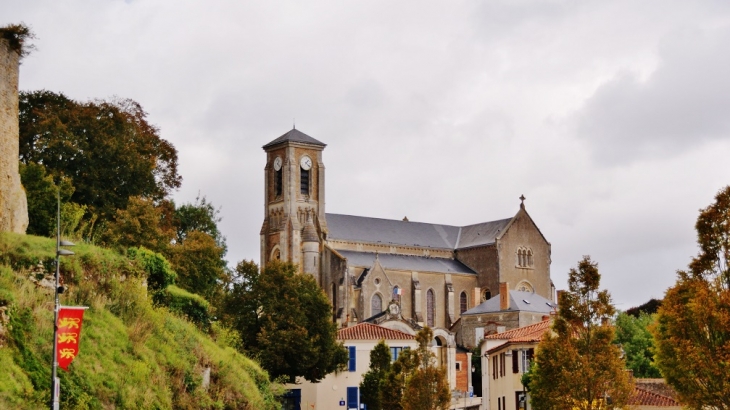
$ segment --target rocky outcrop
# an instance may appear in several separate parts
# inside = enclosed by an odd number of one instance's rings
[[[19,53],[11,49],[7,40],[0,38],[0,232],[7,231],[18,233],[25,233],[28,223],[27,198],[24,190],[21,184],[19,172],[19,124],[18,91]]]

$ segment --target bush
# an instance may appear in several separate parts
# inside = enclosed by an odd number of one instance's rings
[[[148,275],[147,282],[149,288],[155,291],[162,290],[175,283],[177,276],[170,264],[165,257],[158,253],[154,252],[142,247],[134,247],[127,250],[127,256],[131,259],[138,261],[142,266]]]
[[[155,304],[168,307],[169,310],[183,315],[204,330],[209,329],[210,325],[209,304],[204,298],[196,294],[191,293],[174,285],[171,285],[166,288],[155,292],[153,296],[153,300]]]

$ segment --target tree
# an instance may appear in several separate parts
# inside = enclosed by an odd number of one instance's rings
[[[26,192],[28,207],[29,224],[26,233],[36,235],[49,237],[56,235],[57,223],[57,217],[58,197],[60,192],[60,199],[65,206],[73,192],[74,188],[69,180],[65,178],[60,179],[59,184],[55,183],[52,176],[47,174],[44,166],[34,163],[20,164],[19,171],[23,186]]]
[[[222,296],[225,286],[230,282],[228,269],[224,258],[225,250],[216,243],[215,239],[206,233],[195,230],[189,233],[184,241],[170,248],[168,257],[174,269],[178,273],[177,286],[202,296],[210,301],[214,301]]]
[[[63,176],[70,179],[75,189],[70,201],[89,207],[89,211],[105,220],[112,219],[117,209],[126,209],[129,198],[139,196],[159,201],[180,186],[181,178],[177,172],[177,152],[173,145],[159,136],[159,130],[147,122],[147,114],[137,102],[127,99],[100,100],[82,103],[69,99],[63,94],[44,91],[21,92],[19,98],[19,124],[20,128],[19,151],[21,163],[28,164],[32,162],[43,165],[49,174],[56,179]]]
[[[162,201],[156,205],[153,200],[141,197],[131,197],[125,209],[118,209],[111,220],[105,224],[104,228],[100,229],[98,242],[108,247],[115,247],[121,249],[126,249],[132,247],[143,247],[166,255],[169,260],[171,243],[174,237],[175,227],[170,223],[169,216],[175,204],[168,201]]]
[[[367,405],[368,410],[383,410],[380,396],[381,388],[385,380],[385,377],[391,366],[391,354],[388,345],[382,339],[370,353],[370,368],[363,376],[362,382],[360,384],[361,402]]]
[[[539,344],[530,378],[531,404],[535,410],[548,409],[552,410],[575,409],[587,410],[613,408],[624,408],[628,403],[633,387],[618,346],[612,343],[614,336],[614,329],[609,320],[616,313],[607,290],[599,291],[600,277],[596,264],[586,255],[569,273],[569,291],[560,294],[558,315],[552,329]],[[607,404],[610,396],[612,407]]]
[[[650,378],[661,378],[661,374],[654,363],[654,339],[650,332],[649,328],[655,321],[655,317],[642,312],[637,317],[621,312],[616,319],[616,326],[615,343],[619,344],[625,353],[627,367],[632,370],[635,377]]]
[[[187,203],[182,205],[175,210],[175,215],[177,227],[177,239],[180,243],[185,240],[188,234],[192,231],[197,231],[205,233],[211,236],[216,242],[218,246],[225,249],[225,238],[219,231],[218,224],[223,219],[219,216],[220,210],[215,208],[212,203],[208,202],[205,196],[201,197],[199,193],[194,203]]]
[[[440,410],[449,408],[451,397],[445,369],[437,366],[434,353],[429,349],[433,340],[433,332],[429,327],[425,327],[416,335],[417,349],[402,351],[398,358],[387,373],[381,388],[381,401],[383,409],[396,410]]]
[[[730,209],[730,185],[716,195],[715,202],[700,212],[696,225],[700,253],[691,261],[688,271],[679,271],[677,283],[668,290],[658,313],[657,325],[653,329],[656,342],[656,362],[668,384],[673,387],[682,403],[692,409],[730,409],[730,309]]]
[[[331,320],[331,305],[326,295],[311,276],[298,273],[297,265],[273,261],[260,271],[253,262],[241,261],[236,268],[237,277],[232,290],[222,307],[223,319],[240,333],[245,351],[258,359],[272,379],[281,379],[293,383],[300,376],[311,382],[322,380],[326,375],[344,366],[347,362],[348,351],[336,339],[336,326]]]

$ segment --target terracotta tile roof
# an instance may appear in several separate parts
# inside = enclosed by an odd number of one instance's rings
[[[632,405],[675,407],[679,408],[680,404],[672,398],[666,397],[643,389],[637,386],[635,387],[633,396],[628,403]]]
[[[543,336],[550,328],[550,320],[545,320],[540,322],[519,328],[496,334],[485,336],[484,339],[491,340],[506,340],[510,342],[539,342]]]
[[[337,340],[379,340],[383,339],[388,340],[414,340],[415,336],[403,332],[368,323],[360,323],[352,327],[344,328],[337,331]]]

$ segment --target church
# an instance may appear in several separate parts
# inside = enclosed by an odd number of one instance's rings
[[[265,179],[265,216],[260,233],[261,265],[276,259],[297,263],[302,274],[312,275],[331,299],[333,319],[341,329],[365,322],[412,334],[425,325],[431,327],[435,333],[434,348],[441,348],[437,358],[441,364],[453,364],[457,340],[474,341],[458,345],[473,347],[484,334],[457,337],[461,315],[476,312],[476,320],[487,322],[498,324],[499,315],[510,310],[509,291],[516,291],[515,295],[534,295],[550,307],[555,291],[550,278],[551,246],[525,209],[524,196],[514,216],[462,226],[387,219],[327,213],[325,209],[325,169],[323,152],[327,145],[295,129],[262,146],[266,154]],[[499,297],[508,302],[498,303],[491,313],[477,308],[491,299]],[[545,305],[532,319],[540,322]],[[449,377],[455,379],[454,366],[449,366]],[[523,321],[508,328],[530,324]],[[471,331],[489,328],[470,326]],[[518,297],[529,305],[530,300]]]

